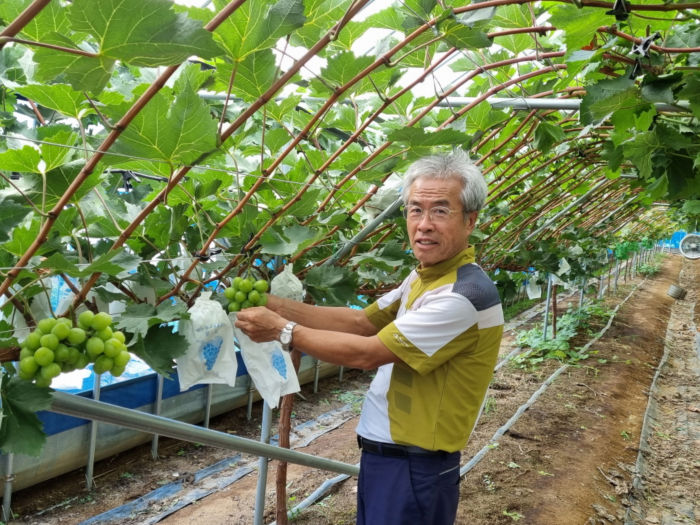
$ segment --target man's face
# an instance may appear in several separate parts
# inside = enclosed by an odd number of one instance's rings
[[[407,217],[407,229],[411,246],[415,256],[423,267],[429,267],[455,256],[467,246],[469,237],[475,226],[477,212],[471,212],[465,217],[460,197],[462,188],[461,180],[455,178],[441,179],[419,178],[411,185],[406,208],[417,207],[423,210],[422,216],[417,218],[409,213]],[[440,218],[436,213],[433,218],[428,211],[437,206],[451,210],[448,216]]]

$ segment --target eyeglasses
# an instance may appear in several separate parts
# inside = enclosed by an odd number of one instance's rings
[[[452,214],[461,213],[463,210],[453,210],[445,206],[435,206],[427,210],[429,218],[432,222],[444,222],[448,220]],[[421,220],[424,216],[425,210],[419,206],[415,205],[409,205],[404,208],[403,213],[405,218],[415,221]]]

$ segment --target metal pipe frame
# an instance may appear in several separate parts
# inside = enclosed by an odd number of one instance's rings
[[[249,439],[171,419],[94,400],[58,391],[53,393],[51,412],[113,424],[143,432],[154,433],[176,439],[204,444],[284,461],[343,474],[355,475],[359,474],[359,466],[341,462],[262,443]]]

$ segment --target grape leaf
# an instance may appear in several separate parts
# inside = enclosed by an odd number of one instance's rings
[[[189,85],[172,101],[168,96],[159,92],[139,114],[121,135],[113,148],[114,152],[125,157],[109,156],[107,162],[119,164],[129,157],[142,157],[148,159],[159,159],[166,162],[159,169],[154,162],[157,172],[168,176],[173,165],[186,164],[195,160],[202,154],[213,149],[216,145],[217,122],[212,118],[207,105]]]
[[[232,92],[236,95],[241,97],[245,101],[251,102],[259,98],[269,87],[274,82],[276,75],[275,58],[271,50],[263,50],[258,52],[250,54],[241,62],[237,66],[235,78],[232,88]],[[233,66],[232,64],[223,64],[217,68],[217,74],[223,82],[227,82],[230,77]]]
[[[186,352],[189,345],[186,338],[182,335],[177,333],[173,333],[172,326],[160,325],[151,327],[145,337],[139,334],[137,342],[129,347],[130,351],[142,359],[154,370],[169,379],[175,365],[174,359],[182,355]]]
[[[41,421],[36,415],[38,411],[48,409],[51,405],[52,398],[50,389],[37,386],[27,381],[22,380],[15,376],[10,378],[3,376],[1,389],[3,416],[0,426],[0,448],[3,452],[38,456],[43,448],[46,438]]]
[[[564,131],[561,127],[554,124],[542,121],[538,125],[535,131],[535,137],[534,144],[536,148],[543,152],[548,152],[553,144],[562,141],[565,137]]]
[[[22,29],[20,35],[25,38],[35,41],[41,41],[44,36],[53,32],[64,32],[68,30],[69,24],[66,14],[66,10],[57,2],[48,2],[39,13],[32,17]],[[31,4],[31,0],[3,0],[0,4],[0,18],[7,22],[15,19]]]
[[[0,320],[0,348],[15,348],[19,345],[19,341],[14,335],[14,327],[9,323],[3,319],[4,320]],[[2,408],[0,404],[0,420],[2,417]]]
[[[62,83],[66,82],[71,85],[73,89],[99,93],[108,83],[115,60],[111,58],[102,56],[96,57],[85,56],[46,48],[39,48],[34,53],[33,59],[37,65],[35,80],[48,83],[58,82]],[[42,41],[75,50],[78,46],[69,38],[64,35],[56,33],[43,36]]]
[[[491,46],[492,41],[485,32],[473,27],[471,27],[460,21],[451,18],[439,23],[439,29],[443,34],[445,39],[450,45],[459,49],[471,49],[486,48]]]
[[[20,172],[38,173],[38,165],[41,159],[38,152],[30,146],[24,146],[20,149],[12,149],[0,153],[0,165],[4,171],[13,172],[11,171]]]
[[[117,326],[125,331],[134,334],[135,338],[145,339],[149,331],[153,326],[178,320],[189,318],[186,305],[180,301],[173,303],[164,302],[157,307],[146,303],[128,304],[122,315],[116,322]]]
[[[310,47],[316,44],[322,35],[326,33],[328,28],[338,21],[347,11],[351,4],[349,0],[303,0],[305,21],[302,27],[292,34],[292,44],[306,47]],[[388,9],[384,11],[390,13],[395,13],[395,9]],[[343,35],[345,30],[339,34]]]
[[[229,54],[236,61],[242,61],[246,56],[259,51],[272,48],[279,39],[287,35],[304,24],[304,3],[300,0],[279,0],[274,3],[262,0],[258,0],[251,2],[245,2],[215,30],[215,34]],[[215,0],[216,9],[221,9],[228,3],[224,0]]]
[[[296,225],[285,229],[283,233],[276,229],[270,229],[261,237],[262,249],[263,253],[275,255],[289,255],[295,253],[303,243],[308,241],[316,236],[314,230],[306,227]]]
[[[74,277],[87,277],[95,273],[104,273],[110,275],[117,275],[124,271],[133,269],[142,261],[139,257],[133,254],[129,253],[123,248],[118,248],[120,249],[107,251],[91,264],[81,271],[76,275],[70,275]]]
[[[194,55],[210,59],[222,52],[215,43],[212,34],[204,29],[201,22],[190,18],[184,13],[175,13],[172,2],[168,0],[101,0],[97,3],[93,0],[74,0],[69,7],[68,17],[74,31],[90,34],[100,43],[99,53],[101,57],[118,60],[138,66],[150,67],[179,64]]]
[[[74,277],[80,274],[80,270],[76,265],[70,261],[61,253],[55,253],[40,262],[38,268],[46,268],[52,270],[54,274],[63,273]]]
[[[441,130],[434,132],[427,132],[421,129],[406,127],[390,132],[388,139],[397,142],[404,142],[410,145],[422,147],[428,147],[436,145],[453,145],[462,144],[469,141],[470,137],[467,135],[458,131],[450,129]]]
[[[90,107],[83,94],[66,84],[55,84],[49,85],[33,84],[17,88],[17,92],[32,100],[38,104],[45,107],[59,112],[67,116],[78,118],[94,112]]]
[[[551,24],[564,32],[564,38],[566,43],[567,55],[579,50],[590,43],[595,36],[595,31],[597,27],[605,26],[610,22],[610,18],[603,9],[589,8],[585,7],[580,9],[572,5],[557,5],[551,9],[551,16],[550,20]]]
[[[5,242],[10,238],[9,234],[13,229],[15,227],[21,223],[31,210],[27,207],[19,204],[10,199],[6,198],[0,201],[0,206],[2,209],[2,214],[0,214],[0,242]]]
[[[332,266],[323,266],[310,269],[304,281],[305,286],[318,305],[331,305],[346,306],[349,304],[357,304],[356,294],[357,278],[357,274],[349,269]]]

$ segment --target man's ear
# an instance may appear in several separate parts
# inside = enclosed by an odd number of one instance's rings
[[[478,211],[473,211],[466,214],[465,221],[470,231],[474,229],[478,215]]]

